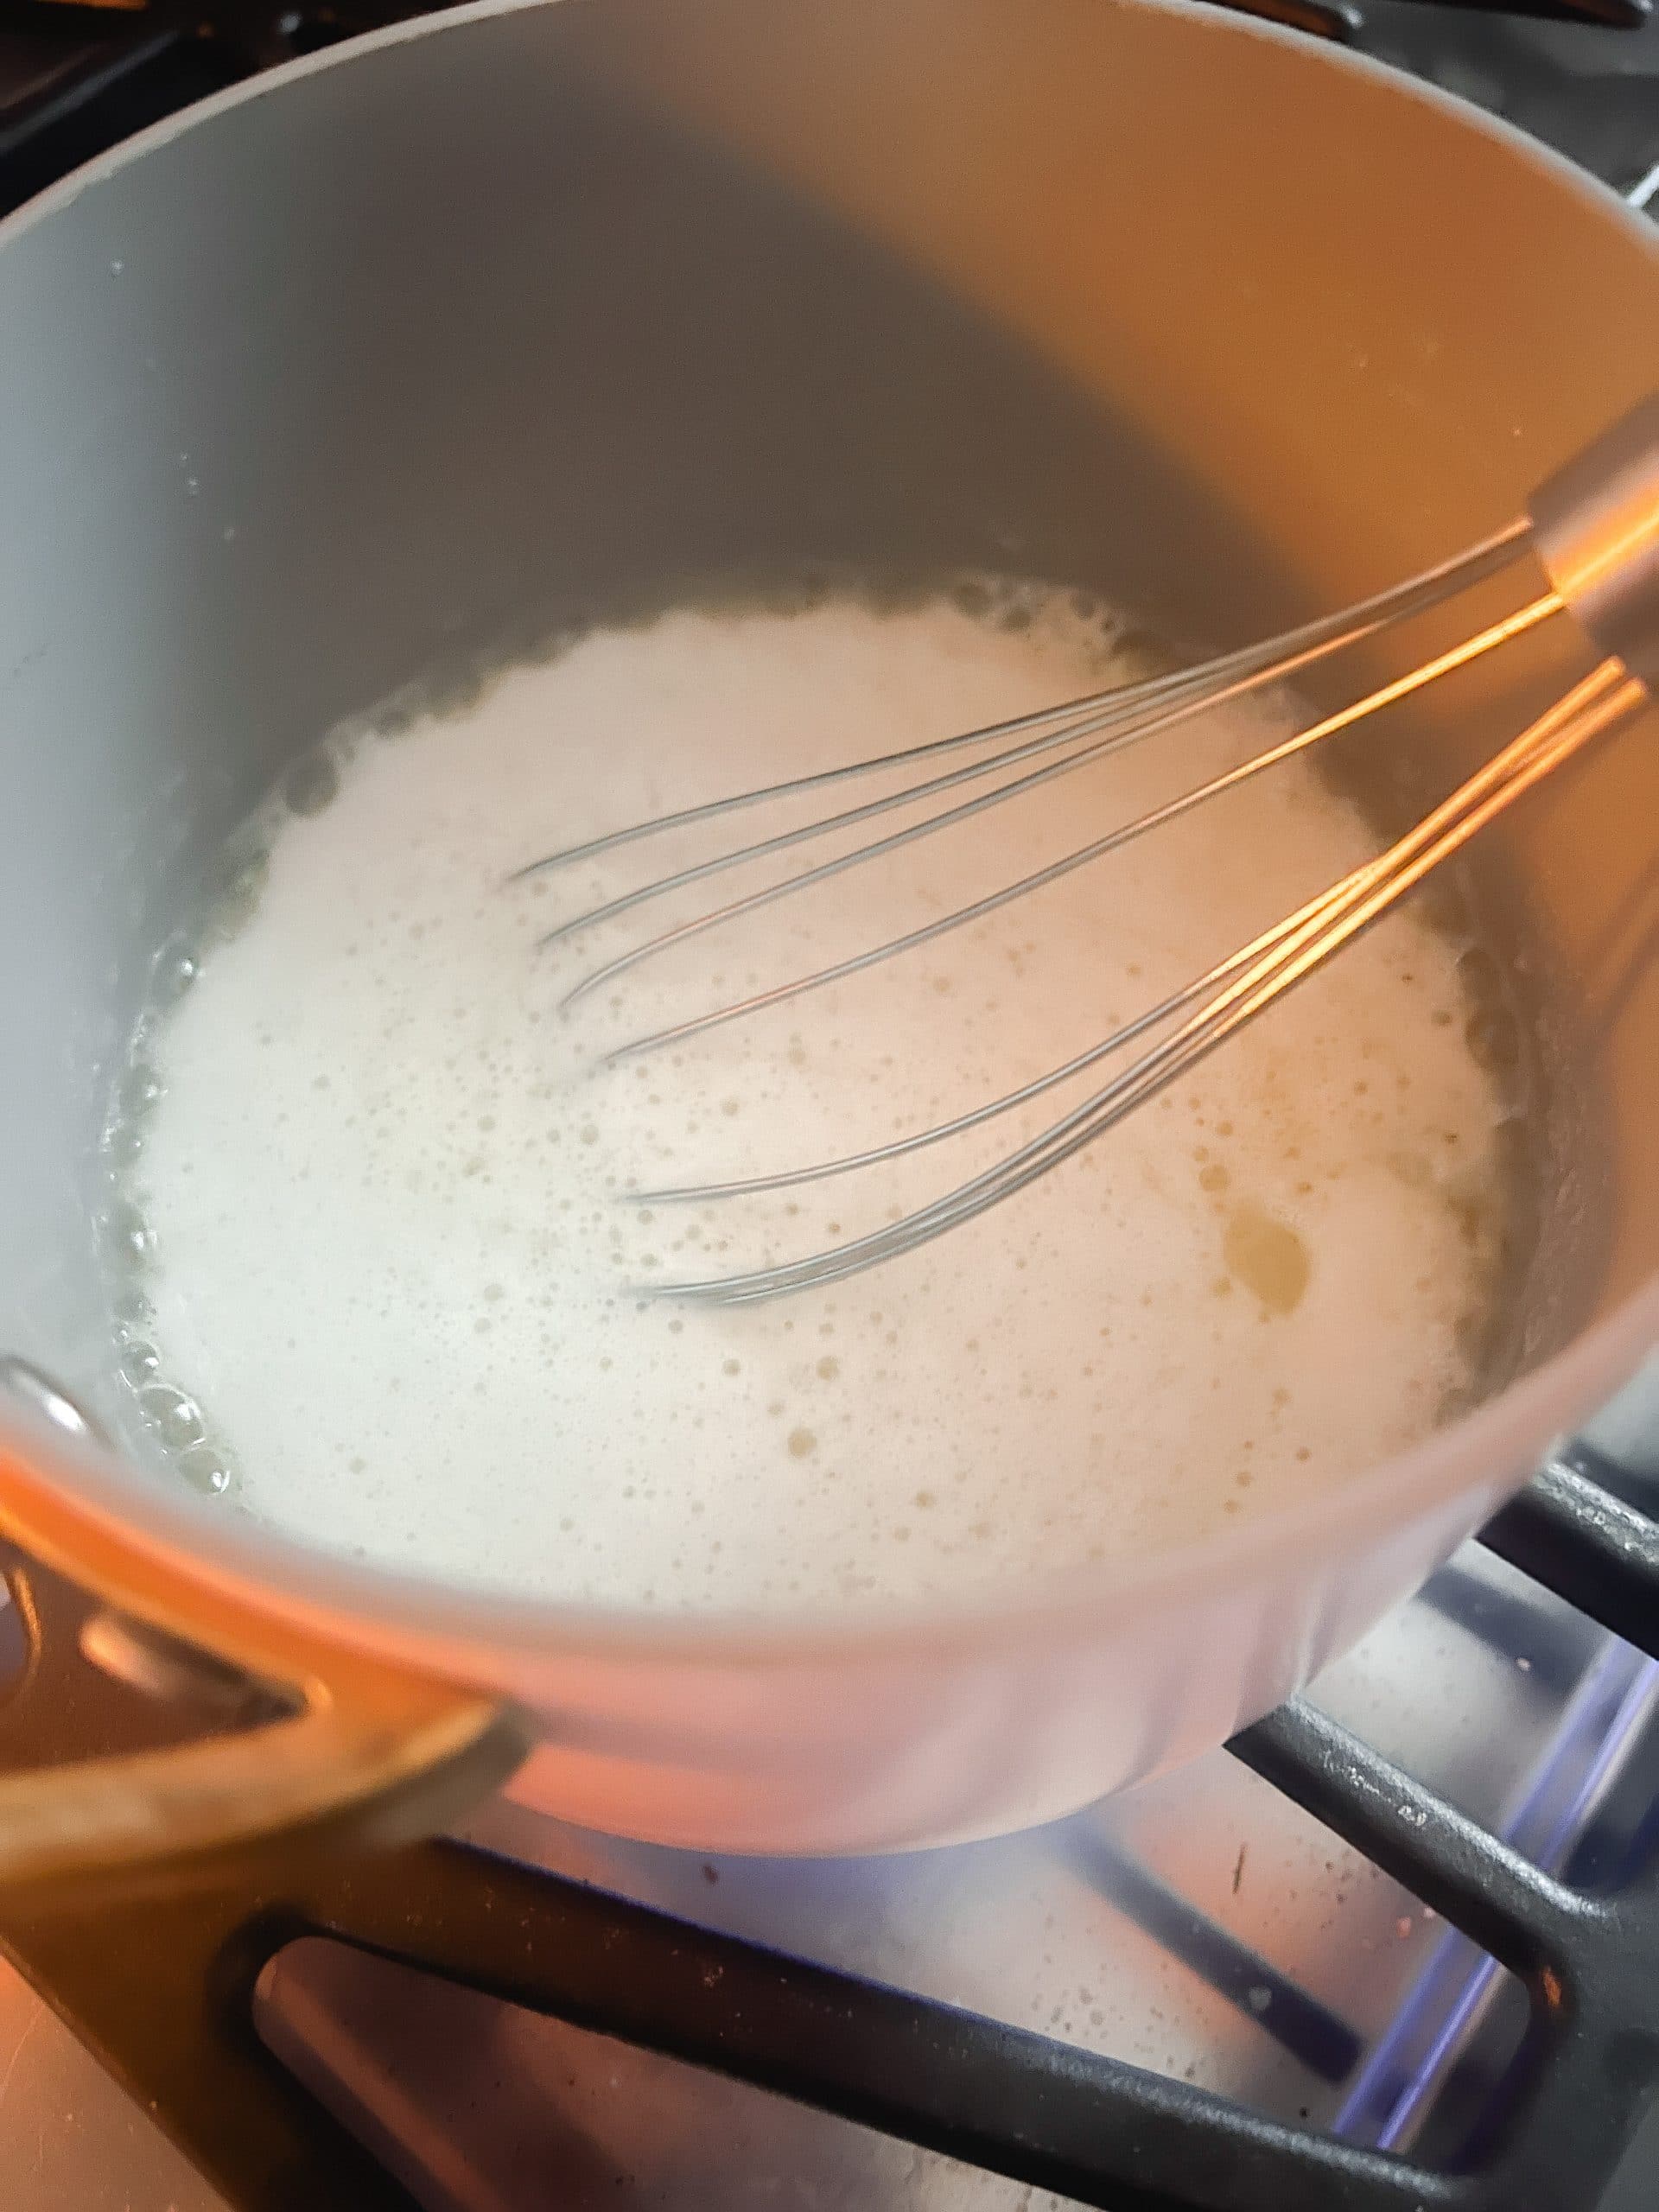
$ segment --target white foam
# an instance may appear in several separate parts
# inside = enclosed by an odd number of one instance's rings
[[[1468,1224],[1493,1196],[1494,1091],[1467,1050],[1453,948],[1410,916],[1394,919],[1162,1100],[1019,1198],[921,1251],[826,1292],[734,1311],[639,1302],[626,1287],[837,1243],[970,1174],[1077,1098],[1075,1088],[897,1169],[692,1211],[620,1203],[627,1185],[747,1173],[836,1154],[961,1110],[1063,1060],[1373,849],[1364,824],[1299,763],[900,962],[647,1060],[595,1073],[596,1050],[954,908],[1261,742],[1262,722],[1233,714],[1071,778],[632,973],[563,1020],[556,1001],[575,978],[640,933],[812,858],[814,846],[547,950],[537,940],[558,918],[711,846],[688,835],[503,887],[524,861],[648,813],[948,732],[1092,688],[1104,664],[1100,628],[1056,600],[1015,632],[943,603],[894,613],[840,602],[794,616],[675,614],[505,674],[473,709],[355,744],[331,805],[283,822],[252,918],[220,946],[147,1045],[162,1084],[130,1185],[154,1243],[148,1281],[161,1375],[198,1396],[251,1510],[321,1543],[406,1567],[565,1597],[671,1606],[804,1608],[1004,1582],[1275,1508],[1421,1436],[1466,1375],[1457,1327],[1485,1294],[1486,1236]]]

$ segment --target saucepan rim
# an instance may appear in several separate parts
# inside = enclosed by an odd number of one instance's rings
[[[1659,1341],[1659,1271],[1550,1361],[1417,1445],[1294,1504],[1167,1548],[947,1599],[870,1605],[819,1618],[715,1611],[676,1613],[552,1601],[347,1560],[214,1505],[145,1483],[111,1450],[54,1433],[25,1412],[0,1408],[0,1497],[52,1494],[57,1526],[118,1531],[132,1554],[187,1567],[196,1583],[259,1613],[311,1624],[466,1680],[570,1656],[599,1660],[768,1667],[904,1649],[938,1651],[1039,1631],[1047,1639],[1098,1637],[1103,1618],[1122,1626],[1177,1599],[1184,1605],[1268,1580],[1287,1544],[1308,1559],[1355,1560],[1464,1499],[1496,1501],[1547,1442],[1592,1413]],[[322,70],[359,66],[376,52],[416,39],[452,36],[480,21],[558,4],[560,0],[475,0],[474,4],[385,27],[230,87],[99,156],[0,223],[0,251],[173,139]],[[1352,52],[1318,46],[1294,32],[1172,0],[1109,0],[1123,11],[1177,17],[1205,38],[1258,39],[1296,52],[1302,64],[1375,79],[1398,98],[1433,106],[1563,185],[1652,248],[1659,282],[1659,235],[1615,194],[1560,156],[1503,123]]]

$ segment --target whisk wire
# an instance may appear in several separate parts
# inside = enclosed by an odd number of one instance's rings
[[[692,864],[623,893],[553,927],[539,940],[543,947],[588,930],[699,880],[849,828],[997,772],[1134,718],[1152,686],[1126,687],[1091,711],[1077,715],[1047,734],[975,763],[827,817],[776,834]],[[1015,785],[1002,785],[962,807],[933,817],[893,837],[874,842],[774,887],[774,894],[831,875],[999,801]],[[613,976],[686,934],[746,907],[741,901],[680,931],[667,931],[587,976],[561,1002],[568,1008]],[[1176,680],[1155,679],[1158,696],[1192,713],[1210,702],[1208,670]],[[1057,772],[1095,754],[1069,756],[1049,772]],[[865,764],[856,764],[840,772],[853,776],[865,772]],[[1144,734],[1137,726],[1133,740]]]
[[[1088,712],[1124,695],[1124,687],[1109,687],[1066,702],[851,763],[841,764],[636,822],[531,861],[507,876],[510,883],[588,860],[647,837],[696,825],[730,812],[891,769]],[[1529,533],[1525,519],[1518,519],[1468,549],[1344,610],[1313,620],[1281,637],[1244,647],[1207,664],[1205,671],[1179,671],[1136,689],[1177,688],[1213,671],[1267,663],[1325,636],[1351,643],[1412,605],[1423,609],[1487,575],[1510,556]]]
[[[842,849],[645,937],[584,975],[563,1002],[568,1007],[660,954],[1041,786],[1414,619],[1522,563],[1532,580],[1510,594],[1513,611],[1337,709],[1020,877],[867,950],[616,1046],[611,1062],[673,1045],[913,950],[1000,910],[1437,683],[1566,612],[1595,665],[1397,841],[1065,1062],[949,1119],[816,1164],[621,1196],[632,1203],[697,1203],[787,1189],[896,1160],[989,1124],[1111,1060],[1116,1071],[1079,1086],[1089,1094],[950,1189],[833,1247],[703,1280],[652,1282],[641,1295],[739,1305],[832,1283],[917,1249],[1025,1190],[1177,1081],[1395,907],[1413,888],[1581,748],[1650,705],[1659,684],[1659,395],[1650,395],[1533,490],[1526,513],[1480,543],[1347,609],[1183,673],[1166,675],[656,816],[530,862],[519,879],[604,855],[639,841],[712,823],[747,808],[887,775],[890,786],[822,817],[731,844],[570,916],[542,939],[568,938],[721,874],[838,835]],[[863,829],[905,809],[898,825],[863,836]]]
[[[1089,1144],[1183,1075],[1392,908],[1409,890],[1573,753],[1645,705],[1646,688],[1614,660],[1605,661],[1382,855],[1355,869],[1268,935],[1274,942],[1180,1027],[1071,1112],[986,1170],[896,1223],[807,1258],[701,1281],[652,1285],[652,1294],[740,1304],[833,1282],[924,1244],[1015,1194]]]
[[[1472,663],[1562,610],[1559,596],[1548,590],[1524,607],[1370,695],[986,897],[831,965],[617,1046],[603,1056],[604,1065],[615,1065],[788,1001],[930,943],[1124,847],[1149,832],[1167,826],[1183,815]],[[911,833],[902,833],[844,860],[791,878],[662,934],[608,963],[561,1001],[567,1007],[586,993],[670,945],[758,909],[838,871],[839,867],[902,845]],[[1046,779],[1052,770],[1024,779],[957,810],[957,819]],[[1134,733],[1139,738],[1181,717],[1174,714]]]
[[[630,1198],[639,1205],[699,1203],[793,1187],[893,1160],[982,1125],[1039,1096],[1159,1027],[1285,937],[1328,896],[1328,892],[1118,1028],[1106,1038],[1014,1090],[950,1119],[871,1148],[811,1165],[734,1180],[630,1192]]]
[[[1058,708],[1039,709],[965,733],[785,781],[638,823],[529,864],[508,880],[516,880],[730,811],[1042,726],[1046,734],[968,765],[818,820],[728,849],[630,890],[556,925],[540,941],[545,945],[594,927],[686,886],[986,777],[1100,730],[1109,734],[1046,769],[910,827],[895,839],[879,840],[775,888],[799,888],[959,820],[1011,794],[1155,734],[1205,708],[1220,705],[1340,652],[1390,622],[1427,609],[1503,565],[1525,531],[1513,525],[1459,556],[1338,614],[1322,617],[1270,642],[1247,647],[1195,669],[1090,694]],[[700,923],[667,932],[590,974],[563,1001],[568,1007],[652,953],[747,906],[740,902]]]

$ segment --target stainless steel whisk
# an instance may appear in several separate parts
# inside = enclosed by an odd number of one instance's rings
[[[715,822],[746,807],[917,767],[921,779],[772,836],[731,846],[578,914],[547,934],[543,944],[628,913],[667,893],[1012,771],[1007,779],[660,931],[588,973],[564,999],[568,1007],[669,948],[880,857],[1224,702],[1280,684],[1351,646],[1406,622],[1525,559],[1542,587],[1515,612],[1255,755],[973,903],[844,960],[626,1043],[607,1056],[615,1062],[684,1040],[915,949],[1098,858],[1567,613],[1603,657],[1594,669],[1389,849],[1082,1053],[975,1110],[862,1152],[743,1179],[627,1193],[633,1205],[704,1202],[789,1187],[889,1161],[966,1131],[1027,1103],[1169,1023],[1176,1023],[1077,1106],[982,1173],[879,1230],[796,1260],[723,1276],[651,1285],[650,1295],[741,1304],[830,1283],[912,1249],[1027,1187],[1179,1077],[1395,906],[1413,887],[1572,755],[1642,710],[1659,688],[1659,394],[1652,395],[1534,493],[1523,516],[1488,539],[1359,605],[1195,667],[874,758],[721,798],[631,825],[529,864],[521,877],[584,861],[651,836]]]

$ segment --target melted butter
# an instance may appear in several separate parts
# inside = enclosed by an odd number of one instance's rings
[[[130,1084],[120,1248],[136,1405],[191,1408],[150,1424],[187,1481],[231,1466],[245,1509],[321,1546],[452,1578],[617,1605],[802,1610],[970,1590],[1197,1536],[1230,1518],[1275,1511],[1423,1435],[1470,1378],[1502,1217],[1492,1053],[1468,1033],[1455,947],[1408,912],[1392,918],[1145,1110],[1010,1202],[903,1260],[810,1295],[739,1310],[677,1306],[638,1296],[638,1284],[727,1271],[858,1236],[976,1173],[1079,1102],[1077,1086],[890,1167],[733,1204],[652,1206],[629,1190],[751,1173],[860,1149],[978,1105],[1084,1048],[1372,850],[1360,817],[1299,762],[904,959],[642,1061],[602,1064],[629,1037],[855,951],[968,902],[1272,740],[1281,721],[1233,709],[1029,795],[635,970],[562,1017],[563,993],[639,936],[638,922],[544,944],[555,924],[710,847],[656,840],[563,873],[512,880],[526,861],[665,809],[937,737],[1142,672],[1134,653],[1059,597],[1027,599],[1017,631],[947,601],[891,613],[841,601],[795,615],[677,613],[508,672],[465,710],[359,735],[291,781],[218,930],[177,963]],[[646,913],[661,928],[774,875],[777,857]]]
[[[1246,1203],[1236,1207],[1227,1222],[1223,1244],[1224,1258],[1231,1276],[1258,1300],[1268,1313],[1283,1316],[1295,1312],[1307,1288],[1312,1265],[1307,1245],[1294,1229],[1255,1204]]]

